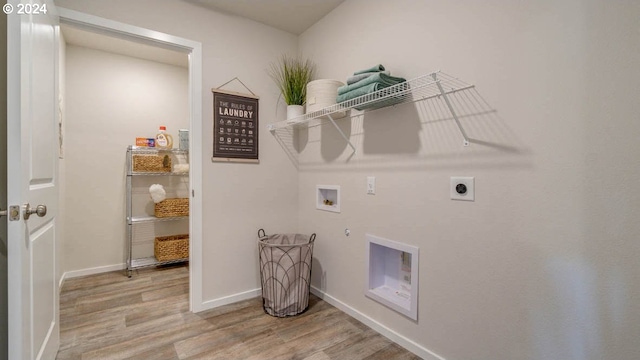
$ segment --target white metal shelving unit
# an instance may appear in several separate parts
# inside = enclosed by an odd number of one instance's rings
[[[145,172],[133,171],[133,163],[132,159],[133,155],[146,155],[167,154],[174,157],[178,155],[188,156],[188,150],[147,148],[143,147],[129,146],[127,149],[126,165],[127,169],[126,184],[126,207],[127,243],[128,247],[127,266],[126,270],[127,276],[131,277],[133,270],[140,268],[186,262],[189,258],[166,261],[158,261],[154,256],[135,258],[133,256],[133,245],[134,241],[133,226],[137,224],[163,222],[170,222],[188,219],[188,216],[157,218],[159,217],[145,215],[143,216],[133,216],[133,201],[132,197],[133,177],[147,177],[151,178],[161,176],[173,176],[184,177],[190,175],[187,173],[163,172]]]
[[[295,127],[307,126],[313,119],[328,119],[347,142],[355,153],[355,147],[335,122],[334,117],[337,113],[341,114],[348,110],[354,109],[359,110],[372,110],[399,104],[426,100],[438,97],[442,97],[462,136],[464,146],[469,146],[469,139],[459,120],[456,110],[449,99],[449,95],[460,91],[472,89],[474,86],[439,71],[409,80],[347,101],[341,102],[301,116],[267,125],[267,129],[273,132],[280,129]]]

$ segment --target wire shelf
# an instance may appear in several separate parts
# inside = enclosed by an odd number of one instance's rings
[[[305,146],[298,139],[299,130],[330,124],[352,150],[352,154],[347,157],[347,162],[356,152],[356,147],[351,141],[351,134],[346,134],[337,123],[347,113],[349,118],[358,117],[387,107],[419,102],[431,103],[436,104],[441,111],[442,118],[453,121],[461,136],[463,146],[469,146],[471,142],[460,120],[467,118],[480,116],[494,111],[478,93],[476,87],[444,72],[437,71],[365,95],[329,106],[288,120],[267,124],[267,128],[278,142],[296,167],[300,166],[299,155]]]
[[[174,221],[186,219],[190,218],[188,216],[172,217],[163,217],[161,218],[153,216],[134,216],[127,219],[129,224],[137,223],[158,222]]]
[[[153,154],[161,152],[165,153],[167,152],[177,154],[188,154],[188,150],[174,149],[165,149],[153,147],[143,147],[130,145],[127,149],[134,153],[139,154]]]
[[[185,172],[146,172],[132,171],[130,175],[135,176],[189,176],[189,173]]]
[[[373,110],[385,107],[409,102],[413,102],[441,96],[445,96],[460,91],[473,88],[475,86],[466,83],[454,77],[438,71],[430,74],[421,76],[359,97],[335,104],[316,111],[299,116],[291,119],[266,125],[269,131],[274,131],[282,128],[305,126],[312,120],[320,118],[328,118],[332,120],[332,115],[353,109],[360,110]]]
[[[159,261],[154,257],[144,257],[134,258],[133,253],[134,244],[137,246],[141,244],[151,243],[153,242],[136,241],[134,238],[134,224],[176,221],[188,219],[188,216],[159,218],[154,216],[133,216],[133,200],[134,195],[138,195],[137,190],[134,193],[133,178],[136,176],[163,176],[175,176],[188,178],[189,172],[146,172],[133,170],[133,155],[156,155],[162,157],[170,157],[178,163],[188,163],[189,154],[188,150],[174,149],[166,149],[132,146],[127,146],[126,169],[126,208],[127,240],[128,253],[126,263],[126,275],[131,278],[133,269],[162,265],[187,262],[189,258],[164,261]],[[184,183],[181,179],[179,183]]]
[[[181,263],[189,261],[188,257],[184,259],[179,259],[164,261],[159,261],[154,257],[147,257],[143,258],[131,259],[131,265],[129,268],[129,270],[140,268],[156,266]]]

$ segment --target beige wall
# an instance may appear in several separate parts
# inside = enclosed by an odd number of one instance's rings
[[[55,2],[59,6],[201,42],[203,46],[202,110],[203,134],[193,134],[201,137],[204,151],[202,167],[203,173],[203,298],[207,301],[259,288],[256,231],[262,227],[271,232],[295,231],[297,220],[297,180],[296,169],[269,132],[265,130],[264,124],[274,122],[278,91],[266,72],[270,62],[286,52],[293,53],[297,47],[297,38],[290,34],[250,21],[213,12],[187,2],[179,1],[96,1],[60,0]],[[252,91],[260,96],[259,165],[212,163],[212,90],[235,77],[241,79]],[[243,88],[234,84],[226,89],[247,92]]]
[[[384,110],[340,122],[359,151],[348,160],[350,151],[330,127],[312,128],[303,144],[299,172],[267,131],[261,126],[260,165],[215,164],[203,155],[204,255],[203,293],[206,301],[258,288],[255,230],[264,226],[268,232],[295,231],[298,217],[298,232],[317,232],[313,284],[347,305],[447,359],[631,359],[639,352],[633,335],[640,332],[638,302],[640,269],[637,265],[640,192],[632,184],[638,174],[637,155],[639,72],[637,20],[640,10],[630,2],[580,1],[486,2],[349,0],[301,36],[297,47],[317,63],[320,77],[344,79],[354,70],[382,62],[396,75],[411,78],[439,69],[472,84],[495,112],[462,119],[474,144],[463,148],[456,127],[428,102]],[[58,0],[61,6],[203,42],[203,129],[211,129],[211,89],[238,75],[261,99],[260,123],[273,123],[278,92],[264,71],[280,53],[297,49],[294,36],[245,20],[207,11],[183,1],[98,1]],[[370,233],[420,247],[419,319],[416,323],[364,297],[364,233]],[[342,185],[342,214],[314,210],[315,184]],[[449,201],[449,177],[454,175],[476,176],[476,202]],[[365,196],[365,178],[377,176],[377,195]],[[211,131],[202,133],[203,149],[212,149]],[[343,235],[345,227],[351,230],[350,238]]]
[[[640,334],[640,308],[636,299],[640,294],[638,255],[640,192],[633,179],[640,174],[638,160],[640,66],[638,22],[640,7],[630,2],[583,1],[394,1],[348,0],[300,37],[300,50],[318,64],[319,77],[345,80],[351,72],[382,62],[393,75],[413,78],[439,69],[477,87],[477,91],[497,113],[479,114],[461,119],[470,137],[478,141],[465,148],[452,120],[445,117],[434,100],[383,110],[339,122],[356,146],[358,152],[348,160],[351,151],[330,126],[314,127],[302,138],[299,179],[300,232],[317,232],[313,285],[347,305],[447,359],[633,359],[640,351],[633,334]],[[365,297],[365,232],[420,247],[419,319],[416,323]],[[341,185],[342,214],[315,210],[315,184]],[[460,202],[449,200],[449,176],[475,176],[476,202]],[[377,176],[377,195],[366,196],[366,176]],[[344,237],[344,228],[351,229],[351,237]]]
[[[63,271],[71,271],[123,263],[126,255],[125,200],[125,163],[127,146],[134,144],[136,136],[154,137],[160,124],[166,125],[169,133],[177,139],[177,129],[188,128],[188,70],[184,68],[105,52],[87,48],[68,45],[66,49],[66,91],[64,152],[65,212],[64,222],[65,234],[63,250]]]

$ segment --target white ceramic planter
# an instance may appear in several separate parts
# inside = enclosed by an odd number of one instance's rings
[[[304,107],[301,105],[288,105],[287,108],[287,120],[289,120],[296,117],[301,116],[304,114]]]

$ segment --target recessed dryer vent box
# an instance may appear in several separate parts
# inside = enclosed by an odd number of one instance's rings
[[[366,296],[412,319],[417,321],[419,249],[416,247],[390,240],[366,234],[367,246],[367,287],[365,292]]]
[[[316,209],[340,213],[340,186],[334,185],[316,185]]]

